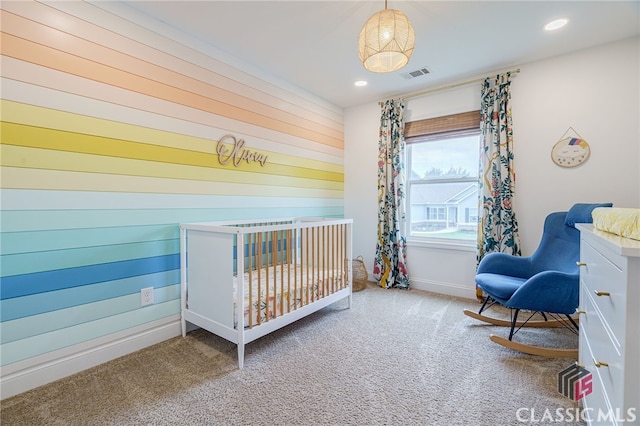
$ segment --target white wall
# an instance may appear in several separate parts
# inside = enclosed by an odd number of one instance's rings
[[[375,254],[377,230],[377,168],[380,113],[380,108],[377,103],[373,103],[345,110],[344,125],[345,151],[344,157],[345,165],[345,186],[344,195],[345,217],[353,219],[353,257],[363,256],[367,268],[371,277],[372,264]]]
[[[515,206],[520,232],[523,255],[530,255],[538,245],[543,221],[548,213],[567,209],[577,202],[612,202],[619,207],[640,208],[640,38],[634,38],[554,58],[522,65],[512,84],[512,101],[516,170],[516,193]],[[349,108],[345,113],[345,216],[354,219],[354,255],[362,255],[370,271],[375,253],[377,206],[377,150],[380,107],[376,103]],[[466,297],[474,298],[475,251],[408,246],[407,261],[412,287]],[[479,83],[454,89],[445,90],[407,101],[406,120],[413,120],[479,108]],[[584,165],[570,169],[560,168],[551,161],[550,150],[570,126],[591,145],[591,157]]]
[[[567,209],[577,202],[613,202],[616,207],[640,207],[640,40],[635,38],[524,66],[513,84],[512,106],[516,138],[515,143],[517,207],[524,253],[532,252],[540,240],[542,223],[547,212]],[[591,154],[587,162],[579,167],[567,169],[556,166],[550,159],[550,149],[570,126],[590,144]]]

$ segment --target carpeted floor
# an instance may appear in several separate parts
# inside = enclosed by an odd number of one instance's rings
[[[521,354],[499,346],[488,339],[490,333],[507,335],[506,329],[481,323],[463,315],[462,309],[479,309],[475,301],[418,291],[386,290],[370,285],[365,290],[354,294],[352,309],[346,309],[346,302],[340,302],[247,345],[244,370],[238,370],[235,345],[201,330],[195,331],[69,377],[1,402],[1,425],[397,425],[479,425],[566,424],[578,405],[557,392],[557,374],[572,363],[571,359],[554,359]],[[532,344],[577,347],[577,337],[563,329],[523,329],[517,336],[518,340]]]

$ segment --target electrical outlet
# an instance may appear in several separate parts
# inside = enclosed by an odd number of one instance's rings
[[[145,306],[150,305],[154,303],[154,288],[152,287],[149,287],[141,289],[141,306]]]

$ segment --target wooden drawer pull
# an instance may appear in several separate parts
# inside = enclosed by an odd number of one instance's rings
[[[595,358],[594,360],[594,364],[597,368],[604,367],[608,367],[609,365],[609,364],[605,362],[597,361]]]
[[[578,267],[587,266],[587,263],[582,262],[578,261],[577,263],[576,261],[576,264]]]
[[[610,296],[610,292],[600,291],[596,291],[598,290],[594,291],[594,293],[598,296]]]

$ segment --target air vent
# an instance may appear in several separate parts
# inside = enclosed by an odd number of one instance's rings
[[[430,73],[429,69],[425,67],[424,67],[417,70],[402,74],[402,76],[406,79],[411,79],[428,74]]]

